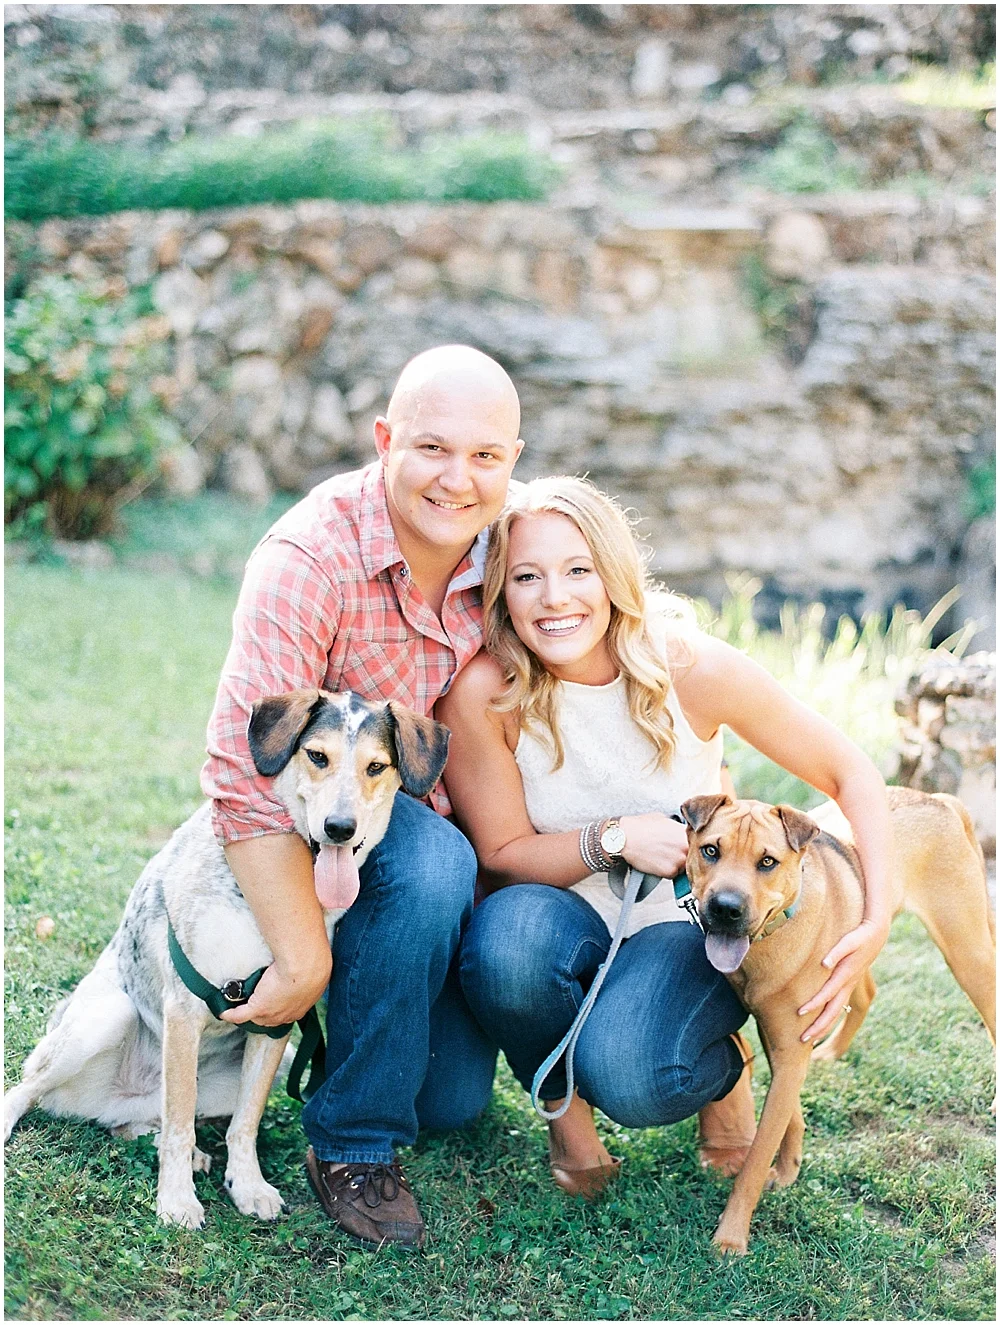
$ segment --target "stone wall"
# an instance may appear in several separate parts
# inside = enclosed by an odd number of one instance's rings
[[[524,474],[586,471],[648,515],[656,567],[679,589],[719,597],[726,570],[748,569],[766,580],[765,605],[789,594],[823,598],[839,611],[883,607],[900,597],[925,608],[952,585],[966,527],[964,467],[989,446],[993,381],[993,285],[987,274],[878,263],[880,233],[854,199],[850,208],[822,200],[806,220],[819,227],[824,250],[808,303],[809,328],[796,366],[764,341],[741,274],[746,255],[770,243],[772,261],[795,261],[795,211],[676,208],[636,213],[523,204],[383,207],[316,202],[205,213],[122,214],[9,227],[9,242],[32,248],[42,265],[124,288],[149,284],[155,306],[170,324],[175,365],[158,387],[194,444],[178,483],[218,482],[258,499],[275,487],[297,490],[371,456],[371,426],[406,358],[430,344],[463,341],[494,355],[511,371],[524,403]],[[935,227],[933,202],[891,216],[912,252]],[[877,248],[865,266],[841,261],[867,243]]]
[[[828,80],[900,76],[919,63],[935,62],[965,69],[994,58],[994,6],[969,4],[553,5],[52,5],[6,5],[8,124],[18,130],[58,125],[91,133],[161,135],[183,132],[184,118],[212,93],[229,89],[274,89],[284,94],[324,96],[334,92],[461,95],[476,92],[519,96],[557,111],[711,94],[741,100],[751,87],[812,86]]]
[[[895,707],[901,718],[903,746],[898,782],[928,792],[945,792],[958,796],[972,814],[978,837],[988,859],[996,859],[996,655],[981,653],[962,659],[936,658],[910,679]]]

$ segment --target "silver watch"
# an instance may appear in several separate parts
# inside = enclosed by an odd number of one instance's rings
[[[615,858],[620,857],[624,851],[626,844],[626,834],[617,816],[606,821],[600,834],[599,841],[601,849],[610,857]]]

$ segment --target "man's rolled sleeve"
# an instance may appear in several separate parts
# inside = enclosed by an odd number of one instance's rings
[[[270,781],[257,774],[249,749],[247,731],[253,705],[263,697],[302,688],[322,687],[328,668],[329,656],[340,618],[341,591],[311,555],[292,542],[276,537],[266,539],[255,551],[249,562],[233,620],[233,640],[223,669],[208,730],[208,757],[201,774],[201,788],[213,802],[213,828],[222,845],[258,836],[295,831],[292,821],[283,805],[273,795]]]

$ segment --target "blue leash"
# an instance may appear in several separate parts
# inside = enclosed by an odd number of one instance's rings
[[[536,1112],[547,1121],[558,1120],[568,1111],[574,1091],[574,1075],[573,1062],[576,1044],[622,941],[634,903],[649,895],[662,881],[660,877],[633,869],[620,859],[608,874],[608,882],[613,892],[622,899],[622,906],[608,955],[599,970],[567,1033],[538,1069],[532,1082],[531,1099]],[[540,1089],[559,1061],[565,1053],[566,1094],[562,1105],[554,1112],[547,1111],[539,1099]],[[675,900],[686,911],[690,922],[700,926],[697,914],[697,904],[693,896],[687,875],[683,872],[673,880]]]

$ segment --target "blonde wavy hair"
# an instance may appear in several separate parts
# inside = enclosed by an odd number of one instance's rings
[[[629,714],[654,747],[653,767],[667,769],[677,741],[667,699],[672,684],[668,660],[650,635],[649,618],[651,610],[690,626],[694,616],[685,601],[653,588],[628,514],[617,502],[584,479],[564,476],[534,480],[517,488],[491,530],[484,572],[484,627],[486,648],[504,673],[505,686],[491,706],[502,713],[518,710],[521,729],[533,727],[542,731],[554,752],[553,772],[563,765],[565,754],[557,722],[557,680],[515,633],[504,594],[511,528],[519,518],[540,513],[555,513],[570,519],[583,535],[611,603],[607,641],[612,663],[624,678]]]

